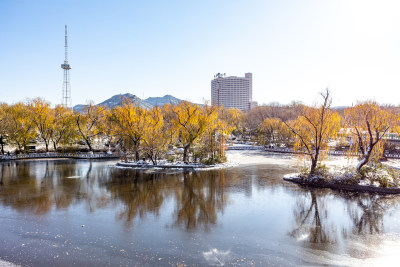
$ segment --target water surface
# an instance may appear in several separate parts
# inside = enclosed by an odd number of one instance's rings
[[[206,265],[277,266],[327,266],[379,266],[398,265],[400,244],[400,228],[399,197],[339,192],[328,189],[310,189],[282,181],[283,175],[294,171],[298,161],[287,156],[254,152],[230,152],[229,158],[238,161],[239,165],[228,169],[198,172],[169,171],[168,173],[146,172],[114,167],[115,161],[40,160],[2,163],[0,167],[0,259],[25,266],[155,266],[202,266]]]

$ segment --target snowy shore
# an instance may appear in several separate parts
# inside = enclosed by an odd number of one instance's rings
[[[352,184],[347,184],[335,183],[320,181],[315,182],[310,180],[304,179],[297,177],[289,177],[285,176],[283,179],[287,181],[306,186],[321,188],[328,188],[338,190],[350,191],[355,192],[363,192],[383,194],[400,194],[400,188],[396,187],[392,188],[383,187],[379,187],[374,185]]]
[[[207,170],[227,168],[237,165],[237,163],[230,161],[224,163],[211,165],[207,165],[199,163],[193,163],[173,162],[173,163],[165,161],[161,161],[156,165],[151,164],[153,163],[145,162],[141,161],[137,162],[132,161],[124,162],[121,161],[116,164],[118,167],[129,168],[144,170],[150,169],[157,170],[173,169],[178,170],[195,170],[193,171]]]

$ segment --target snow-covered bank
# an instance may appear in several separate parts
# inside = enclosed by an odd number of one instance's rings
[[[396,187],[392,188],[384,187],[380,187],[373,185],[354,184],[336,183],[328,182],[320,180],[314,181],[311,179],[304,179],[297,177],[293,177],[285,176],[283,179],[287,181],[302,185],[321,188],[328,188],[337,190],[341,190],[357,192],[363,192],[383,194],[400,194],[400,188]]]
[[[21,265],[17,265],[9,262],[4,261],[0,259],[0,267],[16,267]]]
[[[164,170],[168,169],[183,170],[194,170],[192,171],[208,170],[228,168],[238,164],[235,162],[229,161],[225,163],[216,164],[212,165],[207,165],[199,163],[190,163],[176,162],[160,161],[156,166],[148,162],[138,161],[140,162],[127,161],[129,162],[118,162],[116,165],[119,167],[128,168],[132,168],[142,170],[146,170],[150,169],[155,170]]]

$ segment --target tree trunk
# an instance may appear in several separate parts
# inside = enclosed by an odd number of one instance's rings
[[[4,154],[4,137],[2,136],[0,136],[1,151],[2,154]]]
[[[184,147],[183,159],[183,162],[187,163],[187,154],[189,153],[187,153],[190,146],[190,144],[186,145]]]
[[[371,155],[372,153],[373,147],[369,146],[366,150],[365,152],[364,150],[363,156],[359,162],[358,163],[356,167],[356,171],[360,174],[362,175],[361,168],[368,163]],[[362,150],[361,152],[363,152]]]
[[[312,177],[314,174],[317,164],[317,160],[316,158],[312,158],[312,162],[310,171],[309,176],[310,177]]]
[[[139,161],[140,160],[139,153],[138,149],[139,143],[138,141],[132,140],[134,145],[134,151],[135,157],[135,161]]]
[[[363,155],[362,159],[359,161],[356,167],[356,171],[360,174],[362,174],[361,171],[362,167],[368,163],[369,161],[369,160],[371,153],[372,149],[371,151],[368,151],[366,155]]]
[[[93,152],[92,146],[91,145],[89,141],[87,139],[86,142],[89,148],[89,151]]]
[[[46,153],[49,152],[49,145],[47,141],[45,141]]]
[[[53,143],[53,147],[55,152],[57,152],[57,146],[55,141],[51,142]]]

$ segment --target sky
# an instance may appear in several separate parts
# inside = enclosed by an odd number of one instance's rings
[[[64,60],[64,26],[68,24],[70,73],[72,100],[73,105],[86,103],[90,100],[99,103],[116,94],[131,93],[143,98],[172,94],[176,97],[198,103],[211,98],[211,81],[216,73],[225,73],[229,76],[243,76],[247,72],[253,72],[253,100],[260,104],[274,102],[285,104],[296,101],[312,104],[319,99],[318,93],[329,87],[332,93],[334,106],[351,105],[357,101],[373,99],[382,104],[400,105],[400,1],[392,0],[292,0],[251,0],[151,1],[84,1],[78,0],[60,1],[0,0],[0,101],[11,104],[37,97],[43,98],[54,104],[61,104],[63,71],[60,67]]]

